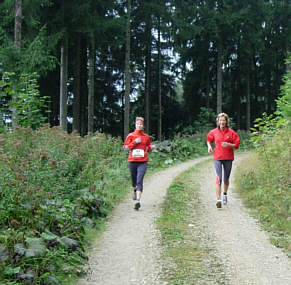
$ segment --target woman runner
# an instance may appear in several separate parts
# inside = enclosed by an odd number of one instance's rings
[[[216,174],[216,197],[217,199],[216,204],[217,208],[222,208],[222,203],[227,205],[227,193],[229,185],[229,179],[231,171],[232,166],[232,162],[234,159],[234,153],[233,149],[239,149],[240,139],[237,133],[229,127],[229,119],[228,115],[224,113],[219,113],[216,120],[217,127],[209,132],[207,136],[208,153],[213,152],[214,166]],[[221,201],[222,169],[223,168],[224,172],[223,183],[224,181],[223,198]],[[214,151],[213,149],[211,143],[215,144]]]
[[[133,191],[133,199],[135,202],[134,209],[137,210],[141,207],[141,197],[143,190],[143,179],[146,172],[148,159],[148,151],[152,151],[156,146],[152,145],[149,136],[143,132],[144,126],[144,119],[141,117],[137,117],[135,123],[135,131],[129,134],[126,139],[124,143],[124,150],[130,150],[128,157],[129,164],[129,168],[131,176]]]

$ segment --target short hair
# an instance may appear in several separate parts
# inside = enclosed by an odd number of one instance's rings
[[[136,121],[140,120],[144,122],[144,118],[142,117],[136,117],[135,121]]]
[[[227,114],[225,113],[220,113],[217,115],[216,122],[217,126],[219,126],[219,119],[220,117],[224,117],[226,121],[226,127],[229,127],[229,118]]]

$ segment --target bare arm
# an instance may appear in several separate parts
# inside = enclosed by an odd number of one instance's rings
[[[213,149],[210,142],[208,141],[207,140],[208,152],[209,153],[213,152]]]

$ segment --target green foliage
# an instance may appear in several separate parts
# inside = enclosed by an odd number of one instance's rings
[[[279,128],[281,128],[286,125],[287,121],[276,113],[275,114],[267,115],[266,113],[262,113],[262,118],[256,118],[254,128],[251,128],[252,131],[251,136],[252,136],[251,140],[256,148],[258,152],[262,152],[266,154],[265,149],[265,143],[272,139],[273,136]]]
[[[197,119],[192,122],[190,126],[184,127],[181,133],[185,135],[190,135],[198,133],[205,133],[214,127],[216,116],[215,112],[212,109],[204,107],[201,107],[199,114],[197,115]]]
[[[267,231],[271,231],[271,241],[277,246],[282,248],[291,256],[290,240],[291,234],[290,208],[291,202],[291,195],[290,160],[291,162],[290,149],[291,145],[290,140],[290,132],[286,127],[273,135],[273,140],[265,144],[265,152],[267,156],[260,152],[243,162],[239,172],[235,178],[239,187],[241,196],[243,197],[246,204],[253,210],[253,214],[261,221]]]
[[[30,41],[26,49],[22,51],[21,62],[22,72],[24,71],[28,73],[33,73],[37,71],[38,74],[46,74],[48,70],[53,70],[57,64],[57,58],[53,55],[50,54],[50,50],[55,46],[60,38],[60,35],[56,34],[54,38],[48,38],[47,33],[48,33],[46,25],[40,28],[39,32],[32,41]]]
[[[254,148],[253,144],[251,140],[251,136],[250,132],[241,130],[238,130],[237,132],[240,138],[240,143],[239,150],[249,150]]]
[[[152,143],[156,145],[156,149],[152,153],[150,156],[150,168],[165,167],[172,165],[177,162],[185,161],[185,160],[207,154],[206,143],[206,136],[203,134],[195,134],[197,135],[177,137],[170,141],[166,141],[154,143]]]
[[[89,223],[94,227],[96,218],[106,217],[108,213],[125,192],[128,181],[128,172],[125,154],[121,151],[121,140],[99,135],[82,138],[75,134],[67,135],[58,128],[41,127],[37,132],[27,128],[18,128],[13,132],[1,136],[0,163],[0,229],[0,249],[3,248],[3,260],[8,260],[0,263],[0,282],[18,280],[19,284],[28,278],[29,272],[33,272],[32,279],[37,283],[41,284],[42,280],[54,278],[61,279],[78,275],[86,269],[82,267],[85,257],[83,248],[85,244],[84,237],[84,227]]]
[[[290,125],[291,101],[291,74],[290,70],[284,78],[284,84],[281,88],[282,93],[282,97],[277,100],[277,111],[270,115],[263,113],[261,118],[256,119],[255,122],[254,128],[252,128],[252,140],[256,149],[258,153],[263,154],[268,166],[268,168],[271,172],[271,158],[273,161],[274,146],[281,145],[280,140],[277,143],[275,139],[278,138],[277,134],[284,130],[283,132],[290,132],[290,130],[286,129],[286,126]],[[285,153],[284,148],[282,146],[282,152]],[[286,148],[287,147],[289,143],[287,140]]]
[[[58,127],[50,128],[46,125],[36,130],[18,127],[12,132],[0,134],[0,283],[23,284],[27,282],[33,282],[38,285],[47,282],[58,282],[62,284],[70,284],[72,278],[76,278],[86,271],[86,258],[85,250],[87,229],[96,229],[98,224],[106,218],[115,205],[129,191],[130,179],[127,160],[127,153],[122,151],[122,140],[96,133],[83,138],[75,133],[68,135]],[[161,167],[166,167],[176,162],[188,159],[206,152],[205,141],[205,136],[177,138],[171,142],[158,143],[158,150],[150,154],[149,170]]]
[[[277,108],[280,115],[282,115],[288,122],[290,126],[291,122],[291,72],[290,68],[291,62],[291,57],[289,57],[289,58],[286,62],[287,67],[288,65],[289,71],[283,78],[283,79],[284,84],[281,87],[282,98],[281,96],[277,101]]]
[[[254,213],[272,234],[271,240],[275,245],[284,249],[291,255],[290,241],[291,233],[290,207],[291,203],[291,178],[290,173],[291,169],[291,151],[290,153],[291,145],[290,137],[291,133],[290,124],[290,84],[291,80],[289,72],[285,78],[285,82],[282,88],[282,96],[277,102],[278,105],[277,112],[271,115],[263,114],[262,118],[258,118],[255,122],[255,128],[253,128],[252,139],[255,147],[256,153],[255,159],[248,160],[238,176],[239,187],[246,202],[254,211]]]
[[[28,74],[22,74],[18,80],[16,75],[13,73],[4,73],[1,81],[0,82],[0,87],[2,90],[0,93],[0,99],[2,103],[1,108],[1,116],[3,121],[8,120],[4,118],[6,118],[11,114],[11,110],[14,109],[16,110],[16,120],[15,124],[24,127],[30,127],[34,129],[38,128],[46,120],[45,111],[47,107],[46,101],[47,97],[40,97],[37,82],[38,77],[36,73]]]

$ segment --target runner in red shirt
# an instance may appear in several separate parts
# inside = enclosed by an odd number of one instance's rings
[[[143,190],[143,179],[146,172],[148,159],[148,154],[147,152],[152,150],[156,147],[151,143],[149,136],[143,132],[144,124],[144,119],[141,117],[137,117],[135,124],[135,131],[129,134],[126,139],[124,143],[124,150],[128,150],[130,151],[128,156],[129,166],[131,177],[133,190],[134,190],[133,194],[133,198],[135,201],[134,209],[138,210],[141,206],[141,197]]]
[[[224,171],[224,179],[223,204],[227,204],[227,193],[229,185],[229,179],[231,171],[232,166],[232,162],[234,159],[234,153],[233,149],[239,149],[240,139],[237,133],[229,127],[229,120],[228,115],[224,113],[220,113],[217,117],[216,121],[218,127],[210,131],[207,136],[208,153],[213,152],[214,165],[216,173],[216,194],[217,200],[216,204],[217,208],[221,208],[222,204],[221,195],[222,173],[222,167]],[[215,144],[214,151],[213,149],[211,143]]]

